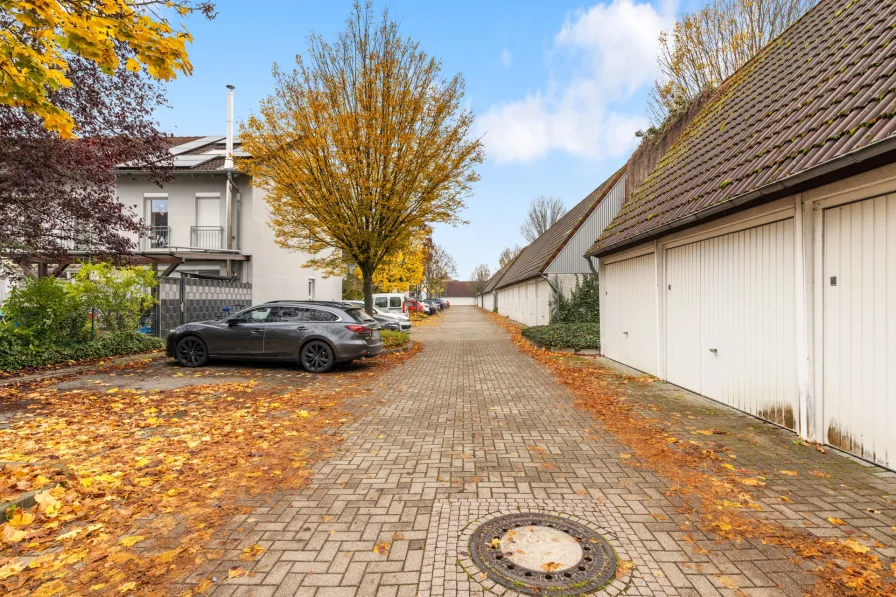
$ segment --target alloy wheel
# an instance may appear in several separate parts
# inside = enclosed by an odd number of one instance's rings
[[[332,355],[331,350],[328,345],[322,342],[315,341],[306,345],[302,352],[302,364],[306,370],[317,373],[326,371],[332,366]]]
[[[206,349],[203,343],[197,338],[190,337],[182,340],[177,346],[178,361],[182,364],[189,367],[195,367],[201,365],[204,361],[206,357]]]

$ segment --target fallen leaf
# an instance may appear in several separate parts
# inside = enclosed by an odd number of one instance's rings
[[[546,572],[553,572],[562,569],[564,565],[556,562],[550,561],[542,565],[542,569]]]
[[[236,578],[246,576],[249,572],[237,566],[233,566],[228,571],[228,578]]]
[[[854,551],[854,552],[862,554],[867,553],[871,549],[864,545],[853,539],[848,539],[840,542]]]
[[[131,547],[137,543],[143,541],[146,537],[137,535],[138,536],[133,536],[125,537],[120,540],[120,543],[126,547]]]
[[[827,517],[828,522],[829,522],[835,525],[844,525],[845,523],[842,519],[831,517]]]
[[[780,470],[779,472],[784,475],[789,476],[797,476],[800,474],[796,471],[792,470]]]
[[[241,554],[240,559],[246,561],[252,560],[256,558],[262,554],[265,550],[265,548],[257,544],[254,544],[249,547],[243,549],[243,553]]]
[[[737,589],[738,587],[734,580],[730,577],[726,576],[719,576],[719,580],[723,587],[730,589]]]
[[[383,541],[375,546],[373,549],[374,552],[381,555],[385,555],[391,549],[391,543]]]

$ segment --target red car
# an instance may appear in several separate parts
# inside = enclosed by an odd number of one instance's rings
[[[409,312],[415,311],[419,312],[424,313],[428,310],[418,301],[413,299],[407,299],[405,302],[405,307],[408,313]]]

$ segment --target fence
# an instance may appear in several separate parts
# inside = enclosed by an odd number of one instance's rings
[[[158,303],[155,309],[152,328],[153,334],[164,337],[174,328],[185,323],[222,318],[228,314],[250,306],[252,301],[252,283],[237,282],[229,279],[186,276],[161,278],[158,289]]]

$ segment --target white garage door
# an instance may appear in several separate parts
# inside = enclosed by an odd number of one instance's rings
[[[892,428],[896,417],[896,196],[890,195],[826,210],[824,215],[823,342],[823,407],[827,443],[890,468],[896,467],[896,431]]]
[[[601,281],[604,291],[604,301],[601,306],[601,339],[602,351],[605,356],[650,374],[656,374],[655,265],[654,253],[606,265],[603,271],[607,281]]]
[[[794,430],[799,401],[795,372],[795,299],[793,219],[790,219],[670,249],[666,252],[666,374],[668,381],[718,401]]]

